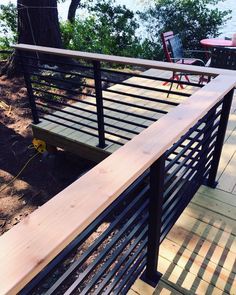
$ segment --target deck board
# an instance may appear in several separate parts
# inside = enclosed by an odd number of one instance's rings
[[[163,275],[156,289],[151,287],[138,279],[129,291],[128,295],[170,294],[236,294],[236,195],[236,99],[234,99],[228,125],[217,178],[219,182],[216,190],[202,186],[166,238],[163,243],[160,250],[159,270]],[[59,134],[63,137],[95,147],[98,142],[96,137],[52,123],[45,120],[36,127],[45,129],[55,134]],[[104,106],[126,111],[135,111],[140,114],[159,119],[163,115],[152,112],[122,105],[108,101],[104,101]],[[182,102],[183,98],[173,95],[167,99],[166,94],[142,89],[135,88],[135,93],[141,95],[148,95],[154,98],[160,98],[177,102]],[[150,125],[151,121],[104,109],[104,113],[122,119],[133,121],[139,124]],[[148,86],[168,89],[168,85],[164,87],[161,82],[133,77],[127,80],[128,82]],[[122,96],[106,91],[103,96],[113,99],[139,104],[140,100],[127,96]],[[171,73],[150,69],[144,74],[168,78]],[[133,87],[116,84],[109,89],[134,93]],[[106,118],[104,122],[121,127],[127,127],[126,123]],[[103,150],[112,153],[119,148],[118,144],[111,143]],[[70,107],[66,110],[73,115],[64,114],[63,117],[74,119],[78,111]],[[88,126],[80,129],[97,133],[88,127],[97,124],[87,120]],[[134,130],[138,132],[143,131],[141,127],[129,125],[130,131]],[[95,115],[80,111],[80,115],[96,119]],[[168,111],[172,108],[159,103],[158,108]],[[126,142],[117,136],[107,134],[108,138]],[[136,136],[129,132],[122,131],[122,135],[131,137]],[[145,106],[152,107],[158,103],[145,102]],[[114,131],[113,127],[106,127],[107,131]],[[89,106],[89,110],[95,110],[94,106]],[[89,102],[94,102],[94,98],[89,98]],[[70,124],[74,127],[79,127],[74,123]],[[191,89],[185,89],[186,92],[191,92]]]
[[[210,196],[206,188],[202,187],[191,203],[184,212],[163,242],[160,249],[159,270],[163,275],[161,285],[163,279],[174,286],[176,290],[166,294],[178,294],[177,292],[181,292],[180,294],[236,294],[236,247],[235,230],[236,214],[230,217],[226,217],[217,213],[206,203],[202,203],[202,196],[206,197],[210,202],[215,199]],[[145,294],[139,286],[141,282],[136,282],[132,288],[137,294],[143,295]],[[159,285],[154,292],[154,288],[150,294],[161,294]],[[220,209],[227,204],[222,202]],[[226,221],[231,220],[231,224]],[[219,198],[219,190],[217,196]]]
[[[163,275],[156,289],[152,288],[138,279],[132,287],[130,295],[163,294],[182,294],[186,295],[191,294],[213,294],[225,294],[236,295],[236,187],[236,97],[234,97],[219,168],[218,175],[218,185],[215,190],[205,186],[201,186],[189,205],[185,210],[165,239],[160,249],[159,270]]]
[[[129,93],[172,102],[180,103],[186,98],[175,95],[171,95],[167,99],[167,94],[153,90],[138,88],[127,85],[116,84],[108,88],[108,90],[119,91],[125,92],[128,95],[123,95],[103,90],[104,114],[111,116],[115,119],[104,118],[105,126],[106,138],[109,139],[115,140],[123,144],[127,141],[123,139],[119,136],[127,136],[128,138],[132,138],[136,135],[131,131],[140,132],[144,129],[143,128],[135,125],[129,124],[119,121],[120,118],[141,125],[149,126],[154,122],[149,120],[135,116],[125,114],[120,111],[138,114],[150,118],[157,120],[161,118],[163,114],[153,111],[141,109],[137,106],[144,106],[150,108],[157,108],[169,112],[174,106],[168,105],[158,102],[148,101],[129,96]],[[47,136],[54,135],[58,135],[63,139],[77,141],[79,145],[80,143],[96,147],[98,140],[97,136],[89,135],[81,131],[87,131],[93,134],[97,135],[97,131],[89,127],[97,127],[97,122],[93,122],[89,119],[97,120],[96,115],[82,110],[75,109],[75,107],[82,107],[81,102],[75,102],[72,107],[66,107],[62,110],[68,113],[57,111],[53,113],[61,118],[53,117],[52,115],[48,115],[38,124],[32,126],[34,134],[37,138],[38,134],[38,129],[47,133]],[[170,86],[168,85],[164,86],[163,82],[159,81],[136,77],[132,77],[124,81],[126,83],[131,83],[140,86],[146,86],[158,89],[163,89],[168,90]],[[151,69],[144,72],[145,75],[150,76],[168,78],[172,75],[165,71]],[[118,149],[120,145],[107,141],[105,150],[111,153]],[[195,91],[192,86],[187,86],[183,91],[187,93],[191,93]],[[91,111],[96,112],[96,106],[86,105],[86,109]],[[87,97],[86,102],[95,103],[95,97]],[[119,130],[115,127],[119,127],[128,128],[130,132]],[[122,104],[122,101],[133,104],[135,106],[129,106]],[[88,119],[80,119],[77,115],[86,117]],[[109,132],[116,132],[117,136],[109,134]],[[55,123],[45,120],[48,118],[55,121]],[[67,120],[67,119],[78,122],[76,124]],[[174,90],[179,91],[175,83]],[[79,124],[80,122],[87,125],[86,127]],[[69,126],[58,125],[58,122]],[[105,124],[112,124],[114,127],[108,126]],[[106,98],[114,100],[112,101],[105,100]],[[105,108],[111,108],[115,110],[113,111]],[[78,131],[71,128],[79,129]]]

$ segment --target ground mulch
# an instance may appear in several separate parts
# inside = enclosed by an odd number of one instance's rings
[[[17,179],[1,192],[1,189],[15,177],[27,161],[35,154],[35,150],[31,146],[33,136],[30,125],[31,123],[31,114],[28,102],[27,94],[23,78],[15,78],[9,79],[3,75],[0,79],[0,235],[22,220],[26,216],[50,199],[78,178],[82,174],[93,166],[94,164],[69,154],[63,151],[59,151],[56,155],[49,154],[36,156]]]

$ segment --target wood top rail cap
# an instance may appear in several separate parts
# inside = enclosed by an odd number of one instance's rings
[[[196,74],[209,75],[216,76],[220,74],[227,75],[235,75],[235,71],[207,67],[193,66],[181,64],[171,63],[159,61],[143,59],[118,56],[109,55],[93,53],[84,52],[72,50],[40,46],[24,44],[20,44],[12,46],[13,48],[28,51],[36,51],[38,52],[58,55],[78,58],[87,59],[95,61],[107,62],[111,63],[113,62],[121,64],[133,65],[165,70],[170,71],[178,71],[191,73]]]
[[[0,237],[0,294],[16,294],[60,252],[77,236],[137,178],[201,118],[236,85],[236,77],[230,76],[218,76],[209,83],[163,117],[130,141],[53,198]]]

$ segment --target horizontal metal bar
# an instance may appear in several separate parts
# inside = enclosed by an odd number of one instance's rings
[[[165,93],[169,93],[180,96],[188,97],[192,96],[190,94],[181,92],[165,90],[165,89],[151,87],[142,85],[134,84],[126,82],[121,82],[114,80],[110,79],[106,79],[102,78],[101,80],[105,82],[107,82],[121,85],[128,86],[136,88],[148,90],[152,91]]]
[[[127,222],[125,227],[119,230],[119,231],[112,240],[108,242],[100,255],[95,258],[93,262],[89,264],[89,265],[83,272],[73,283],[69,288],[67,291],[67,294],[72,294],[70,293],[76,289],[87,277],[100,262],[101,264],[101,260],[109,253],[111,249],[119,240],[125,233],[135,222],[140,216],[145,209],[146,209],[148,204],[148,200],[147,199],[144,203],[134,214]],[[48,293],[44,294],[48,295]]]
[[[98,238],[95,241],[88,249],[87,251],[83,253],[79,259],[73,263],[53,285],[46,293],[45,295],[49,295],[56,291],[73,272],[81,265],[85,262],[92,253],[92,252],[96,250],[99,245],[105,240],[108,235],[110,235],[117,225],[129,214],[130,210],[145,199],[146,194],[148,190],[148,188],[144,188],[137,196],[122,212]]]
[[[129,259],[127,263],[117,275],[115,280],[113,280],[106,290],[104,290],[103,294],[110,294],[113,289],[115,288],[115,292],[116,294],[120,294],[121,290],[124,286],[127,281],[130,277],[128,271],[128,269],[131,274],[137,269],[138,264],[139,266],[143,260],[146,259],[146,251],[145,246],[146,248],[146,242],[144,241],[140,246],[138,251],[132,256]],[[122,280],[122,284],[121,284],[117,287],[116,287],[119,282],[121,282],[121,278]],[[142,269],[144,266],[144,264],[142,264]],[[122,277],[126,276],[125,277],[125,278]],[[137,256],[140,255],[139,257]],[[136,259],[136,264],[135,262]]]
[[[143,100],[144,100],[160,103],[168,105],[175,106],[179,105],[179,103],[171,102],[173,101],[162,100],[162,99],[146,97],[144,96],[131,93],[128,93],[121,91],[110,89],[109,88],[102,91],[104,91],[114,93],[121,95],[137,98]]]
[[[61,122],[56,122],[57,125],[60,125],[74,130],[90,135],[94,137],[98,137],[98,134],[94,134],[89,132],[82,129],[76,128],[77,127],[67,125]],[[49,118],[40,116],[38,117],[44,120],[51,121],[49,122],[55,123],[55,121]]]
[[[52,100],[44,98],[42,100],[49,103],[54,104],[56,104],[66,106],[74,109],[83,111],[88,112],[92,114],[96,115],[96,112],[95,112],[85,109],[72,105],[74,104],[63,103],[65,102],[60,102],[56,100]],[[97,123],[97,120],[87,116],[84,116],[79,113],[71,113],[73,116],[81,118],[92,121],[93,122]],[[41,97],[36,95],[35,94],[35,98],[41,99]],[[61,110],[65,111],[65,107],[64,109],[60,109],[60,108],[57,110],[63,111]]]
[[[40,75],[36,73],[28,72],[29,75],[39,77],[37,78],[41,78],[41,80],[47,81],[49,83],[53,83],[53,81],[58,82],[64,84],[64,83],[71,84],[80,88],[83,87],[85,87],[95,89],[95,85],[90,85],[82,83],[77,83],[77,82],[66,79],[61,79],[50,76],[46,76]],[[53,87],[60,89],[57,87],[62,87],[54,84]],[[36,80],[34,80],[30,79],[31,83],[35,83]],[[72,89],[63,88],[66,90],[70,91]]]
[[[60,90],[63,90],[69,92],[75,93],[76,95],[81,93],[80,92],[79,90],[75,90],[67,88],[53,84],[53,85],[43,82],[40,82],[36,80],[31,80],[30,78],[30,82],[32,85],[35,84],[48,87],[53,88]],[[89,87],[93,89],[95,88],[93,87]],[[48,83],[52,83],[54,82],[50,82]],[[44,80],[46,80],[45,78]],[[79,88],[81,88],[80,86]]]
[[[164,196],[163,211],[165,211],[167,212],[164,213],[163,214],[162,218],[164,222],[164,220],[168,215],[168,211],[167,211],[166,210],[170,207],[173,206],[174,198],[176,195],[182,188],[185,183],[189,181],[192,176],[191,173],[194,171],[195,174],[197,172],[196,167],[198,165],[200,165],[200,162],[199,162],[201,159],[199,155],[199,160],[195,161],[192,161],[188,168],[187,168],[182,172],[180,176],[177,176],[177,177],[173,183],[171,185],[171,189],[167,188],[169,189],[169,192],[165,192]],[[212,147],[207,150],[207,153],[208,153],[215,147]],[[170,191],[171,192],[174,188],[174,190],[168,198],[167,196]],[[206,151],[202,151],[201,154],[202,156]],[[177,187],[175,186],[178,185]]]
[[[83,75],[79,73],[73,72],[68,71],[68,72],[61,70],[57,69],[54,67],[45,67],[38,65],[36,66],[32,64],[28,63],[27,66],[28,67],[35,69],[37,69],[38,71],[38,69],[49,72],[49,71],[58,73],[62,73],[62,74],[78,76],[78,77],[83,78],[94,79],[94,76],[91,76],[83,74]],[[23,66],[25,65],[21,63],[19,65]],[[42,77],[44,77],[43,75]]]
[[[165,183],[166,189],[164,195],[164,204],[166,201],[166,199],[169,193],[173,190],[174,186],[178,183],[179,179],[184,176],[191,167],[193,167],[194,163],[197,163],[199,160],[199,156],[200,158],[202,154],[206,152],[205,149],[203,149],[197,154],[198,159],[197,160],[195,156],[193,159],[193,160],[188,159],[188,160],[184,159],[181,163],[175,170],[174,172],[167,177]],[[176,173],[180,171],[181,168],[183,168],[183,162],[187,163],[186,162],[189,160],[190,160],[190,162],[186,168],[182,171],[180,176],[176,176]],[[167,183],[174,177],[176,177],[176,179],[168,186],[167,187]],[[213,140],[216,138],[217,134],[217,132],[209,139],[212,140],[214,142]]]
[[[47,105],[43,104],[39,102],[36,102],[36,105],[38,105],[42,107],[50,109],[63,113],[71,115],[76,118],[81,118],[78,116],[76,116],[76,114],[66,111],[62,109]],[[87,127],[92,129],[97,130],[97,127],[92,126],[87,124],[80,121],[75,121],[70,118],[66,117],[62,117],[65,121],[74,122],[72,123],[77,122],[74,124],[78,124],[82,126]],[[48,112],[49,115],[51,115],[58,116],[54,114],[56,113],[52,113]],[[89,118],[84,117],[87,121],[91,121],[92,122]],[[94,121],[96,123],[97,123],[95,119]],[[57,121],[54,122],[57,123]],[[43,111],[44,113],[44,110]]]
[[[122,146],[126,143],[116,141],[112,139],[110,139],[106,137],[105,136],[105,140],[110,142],[114,144],[116,144]]]
[[[190,170],[194,169],[193,165],[198,162],[200,158],[203,154],[211,152],[209,151],[214,148],[215,141],[214,139],[216,138],[217,134],[217,132],[212,138],[213,140],[211,144],[209,146],[207,150],[204,149],[200,151],[197,157],[198,157],[197,161],[196,158],[192,158],[192,159],[189,163],[189,164],[184,167],[186,167],[181,173],[181,175],[176,176],[176,178],[173,182],[172,181],[170,186],[166,186],[165,197],[164,203],[170,198],[168,197],[167,199],[167,196],[178,182],[186,173],[190,168]]]
[[[191,199],[194,195],[198,188],[200,187],[201,183],[195,184],[195,187],[194,184],[201,178],[205,179],[204,178],[208,171],[209,174],[209,166],[211,165],[206,165],[200,172],[197,178],[194,182],[195,183],[191,182],[191,188],[192,194],[187,196],[186,198],[182,199],[182,201],[177,203],[177,210],[172,212],[168,214],[167,215],[168,218],[162,223],[161,238],[161,243],[165,237],[168,233],[179,217],[180,215],[186,207],[187,204]],[[205,170],[202,177],[201,173],[202,170]],[[184,186],[186,184],[185,182]]]
[[[97,104],[93,103],[80,99],[76,99],[72,97],[68,97],[62,94],[59,94],[44,90],[39,88],[33,88],[35,87],[31,88],[35,91],[41,92],[51,95],[55,96],[69,100],[70,100],[80,103],[93,106],[96,107],[96,105]],[[44,99],[44,97],[39,97],[42,99]],[[86,96],[90,96],[92,95],[88,95]],[[35,94],[34,95],[35,97]]]
[[[128,141],[132,139],[132,138],[119,134],[111,131],[107,131],[105,128],[105,136],[107,134],[112,135],[119,138],[126,140],[128,140]]]
[[[127,260],[128,256],[129,258],[131,254],[137,246],[142,239],[144,239],[144,243],[146,242],[147,244],[147,236],[146,238],[147,232],[147,226],[145,226],[141,233],[130,246],[122,257],[114,266],[109,272],[103,279],[99,285],[94,291],[94,295],[97,294],[101,294],[101,293],[105,288],[105,287],[112,278],[115,277],[116,274],[122,266]]]
[[[212,129],[211,127],[209,131],[208,129],[208,133],[205,133],[205,136],[203,140],[194,142],[191,142],[191,146],[196,143],[197,143],[194,147],[190,149],[190,152],[186,156],[179,166],[179,167],[174,170],[166,179],[166,183],[170,181],[171,177],[171,175],[173,175],[177,173],[183,165],[182,164],[186,163],[189,159],[189,158],[193,156],[193,154],[199,150],[199,146],[200,147],[205,144],[210,137],[210,141],[211,140],[215,138],[217,132],[215,131],[218,126],[219,126],[219,122],[217,122]],[[171,167],[165,170],[166,172],[176,163],[171,163]],[[175,160],[177,157],[173,160],[175,161]],[[206,129],[207,131],[207,128]]]
[[[130,289],[135,282],[143,271],[147,263],[146,261],[146,257],[144,256],[142,256],[143,258],[138,259],[137,263],[134,264],[130,269],[129,275],[129,279],[127,282],[128,277],[127,275],[126,281],[127,281],[126,285],[124,287],[121,292],[124,294],[127,294]],[[123,280],[122,282],[124,282]]]
[[[209,126],[211,123],[208,126],[208,124],[198,133],[193,137],[189,139],[191,139],[191,140],[187,145],[183,146],[180,146],[184,148],[178,153],[179,152],[172,152],[172,154],[176,154],[177,156],[173,159],[171,161],[166,167],[165,172],[166,170],[166,172],[172,168],[176,161],[180,159],[184,155],[186,151],[190,149],[191,151],[191,146],[196,143],[196,142],[201,143],[201,141],[198,141],[199,137],[203,136],[204,132],[208,130],[210,127],[212,133],[216,127],[217,128],[219,126],[219,122],[213,126]],[[212,119],[212,123],[216,120],[214,119],[213,121]]]
[[[136,104],[126,102],[117,100],[116,99],[112,99],[105,97],[103,97],[104,102],[105,101],[108,101],[123,105],[130,106],[136,108],[144,109],[145,110],[154,112],[158,113],[167,114],[168,112],[163,110],[152,108]]]
[[[151,122],[155,122],[158,121],[154,118],[150,118],[152,117],[145,116],[138,114],[131,113],[126,111],[121,110],[112,108],[110,107],[104,106],[103,108],[107,110],[110,110],[111,111],[120,113],[135,117],[140,118],[146,120],[153,121]]]
[[[192,127],[190,128],[188,132],[179,139],[166,153],[167,153],[167,155],[171,154],[177,148],[192,134],[200,125],[204,123],[207,118],[213,114],[218,106],[222,104],[222,100],[221,100],[201,119]],[[219,114],[218,112],[217,115]]]
[[[58,264],[76,247],[84,242],[103,222],[109,218],[115,208],[119,207],[124,202],[133,202],[133,206],[139,201],[141,196],[142,198],[142,193],[139,194],[136,199],[133,199],[132,196],[133,191],[140,187],[147,177],[148,177],[149,171],[147,171],[136,179],[131,186],[130,186],[123,192],[119,198],[118,198],[106,209],[74,240],[52,261],[46,266],[44,270],[39,273],[19,294],[21,295],[32,294],[32,289],[40,282],[41,282],[44,277],[50,272],[57,267]],[[142,190],[148,191],[148,186]]]
[[[89,294],[89,293],[94,287],[111,265],[118,260],[119,260],[120,263],[120,258],[117,258],[121,255],[125,248],[129,246],[129,250],[128,253],[124,253],[122,256],[123,260],[122,258],[123,264],[125,261],[129,256],[142,239],[147,235],[147,221],[148,215],[147,213],[145,218],[143,217],[141,222],[136,225],[133,229],[128,236],[127,235],[119,246],[115,250],[110,257],[100,268],[98,273],[92,278],[83,291],[80,292],[80,295],[84,295]],[[110,277],[110,273],[113,269],[113,267],[106,276]],[[136,241],[131,244],[132,239],[136,239],[134,240]],[[98,292],[97,288],[96,287],[96,292]],[[143,228],[146,230],[142,231]],[[140,233],[142,230],[141,235]],[[139,235],[138,237],[135,236]],[[122,265],[121,263],[120,268]],[[130,249],[131,247],[132,251]]]
[[[15,49],[23,51],[28,51],[51,55],[55,54],[57,56],[62,56],[66,58],[77,58],[90,61],[97,61],[114,64],[114,63],[119,64],[138,66],[150,68],[159,69],[170,71],[180,72],[204,75],[211,76],[226,75],[233,76],[232,71],[228,70],[213,68],[202,67],[196,66],[191,66],[191,71],[189,65],[184,64],[170,63],[158,61],[125,57],[108,55],[102,54],[83,52],[78,52],[78,51],[54,48],[24,44],[18,44],[13,46]]]
[[[31,56],[28,56],[20,55],[20,59],[26,59],[26,62],[28,58],[29,59],[37,61],[39,63],[43,61],[46,62],[51,63],[55,65],[56,64],[60,64],[64,66],[67,65],[65,66],[73,67],[77,67],[85,69],[89,69],[93,70],[93,67],[91,66],[83,65],[75,63],[74,59],[72,63],[60,62],[59,58],[57,58],[57,56],[58,55],[54,55],[56,58],[56,62],[55,60],[51,60],[44,57],[42,59],[41,55],[40,58],[35,57]],[[51,52],[49,55],[53,55]]]
[[[198,83],[194,83],[186,81],[180,81],[176,82],[176,80],[166,78],[151,76],[142,74],[138,74],[131,72],[133,73],[123,71],[119,71],[108,69],[106,69],[102,68],[101,71],[104,72],[113,73],[122,75],[126,75],[132,77],[144,78],[145,79],[159,81],[166,82],[170,82],[181,84],[198,87],[198,88],[202,88],[204,85]]]
[[[139,127],[144,128],[144,129],[148,127],[148,126],[141,124],[131,121],[119,118],[120,117],[113,117],[108,115],[104,115],[104,118],[112,119],[112,120],[126,123],[127,124],[133,125]]]
[[[139,132],[132,130],[122,127],[113,125],[109,123],[104,122],[104,125],[109,127],[113,127],[112,128],[124,131],[130,133],[137,135],[139,134]]]
[[[90,129],[97,131],[97,127],[92,126],[81,122],[82,121],[76,121],[67,117],[67,118],[61,116],[57,114],[48,112],[43,109],[37,109],[39,113],[40,112],[57,118],[64,119],[62,120],[67,121],[73,123],[77,125],[77,124]],[[36,102],[37,105],[40,105],[47,108],[51,108],[54,109],[59,110],[59,109],[48,106],[45,105],[40,103]],[[59,111],[63,113],[67,113],[69,112],[63,111]],[[59,121],[54,121],[55,124],[59,123],[57,122]],[[69,114],[71,114],[70,112]],[[90,134],[89,132],[88,134]],[[44,118],[45,120],[45,117]]]

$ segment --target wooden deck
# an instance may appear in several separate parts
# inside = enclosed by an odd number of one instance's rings
[[[169,294],[236,294],[236,167],[236,95],[233,103],[218,174],[218,184],[216,189],[212,189],[202,186],[164,241],[161,246],[159,264],[159,270],[163,275],[156,289],[155,289],[138,279],[129,291],[128,295]],[[51,144],[65,148],[85,156],[89,154],[89,158],[100,161],[120,147],[115,144],[110,144],[103,150],[96,148],[98,141],[95,137],[43,120],[39,125],[33,125],[34,136],[45,139]],[[131,78],[126,82],[141,84],[147,86],[168,88],[170,86],[163,86],[162,82],[146,80],[137,78]],[[110,89],[128,92],[148,95],[147,90],[140,89],[137,93],[137,88],[120,85],[114,85]],[[150,70],[144,73],[161,77],[169,77],[170,73],[157,70]],[[177,102],[182,102],[183,98],[171,95],[168,99],[164,93],[157,96]],[[153,116],[158,120],[162,115],[143,110],[142,115]],[[105,91],[106,97],[114,97],[118,100],[125,98]],[[113,112],[112,116],[132,120],[131,117]],[[104,102],[105,106],[117,108],[122,106],[109,102]],[[126,102],[138,103],[134,97],[125,96]],[[110,122],[121,127],[125,124],[114,120]],[[157,107],[170,111],[171,105],[167,108],[161,104]],[[79,111],[69,107],[65,110],[75,113]],[[133,118],[136,122],[147,124],[144,120]],[[190,86],[184,90],[190,93],[194,91]],[[124,106],[121,110],[131,111],[130,107]],[[147,102],[146,106],[152,107],[153,102]],[[122,138],[116,137],[111,138],[122,142]],[[70,114],[63,117],[74,119]],[[80,112],[81,116],[87,114]],[[157,94],[151,93],[152,97]],[[86,130],[86,126],[81,129]]]
[[[66,119],[59,119],[49,115],[45,117],[56,121],[55,123],[42,119],[40,123],[36,125],[32,125],[33,131],[35,137],[44,140],[49,144],[63,148],[80,155],[96,161],[101,160],[119,148],[120,144],[106,142],[107,146],[102,150],[96,147],[98,143],[98,138],[83,132],[83,130],[97,135],[97,131],[86,127],[81,127],[77,124],[65,120],[81,121],[89,126],[97,127],[97,123],[88,119],[96,119],[96,115],[90,114],[85,111],[81,111],[71,107],[67,107],[62,109],[75,115],[67,114],[57,111],[54,113]],[[167,98],[168,94],[149,90],[116,84],[110,87],[109,89],[127,93],[126,96],[113,93],[107,91],[103,91],[103,96],[109,98],[130,103],[138,107],[137,108],[117,103],[103,100],[104,107],[109,107],[114,109],[150,117],[157,119],[161,118],[163,114],[141,109],[138,106],[143,105],[150,108],[155,107],[161,110],[170,111],[174,106],[168,105],[161,103],[150,101],[144,101],[128,95],[133,92],[137,95],[143,95],[147,97],[157,98],[178,103],[182,102],[187,97],[182,97],[172,94]],[[116,119],[123,119],[148,126],[152,124],[151,121],[125,114],[104,109],[104,113],[113,117],[115,119],[104,119],[105,123],[109,123],[118,127],[124,127],[132,131],[141,132],[143,128],[121,122]],[[163,86],[163,82],[135,77],[131,77],[124,82],[168,90],[170,85]],[[127,136],[133,138],[135,134],[128,132],[116,129],[112,127],[105,126],[105,132],[108,131],[119,134],[116,136],[105,133],[105,137],[123,143],[127,142],[119,137],[119,135]],[[160,70],[151,69],[144,72],[145,75],[155,77],[170,78],[172,73]],[[190,94],[196,91],[196,87],[188,86],[182,91]],[[63,123],[75,127],[80,128],[81,132],[58,124],[57,122]],[[85,101],[95,103],[94,98],[88,96]],[[86,106],[86,109],[96,112],[95,106]],[[77,115],[87,116],[88,120],[84,119],[78,120]],[[81,103],[74,103],[73,106],[79,106]],[[179,91],[175,84],[173,90]],[[198,79],[197,75],[194,79]]]
[[[201,187],[189,205],[185,210],[162,244],[160,252],[159,270],[163,275],[156,289],[155,289],[138,279],[129,292],[128,295],[169,294],[232,294],[236,294],[236,188],[236,95],[235,95],[232,107],[218,174],[218,184],[216,189],[212,189],[205,186]]]

